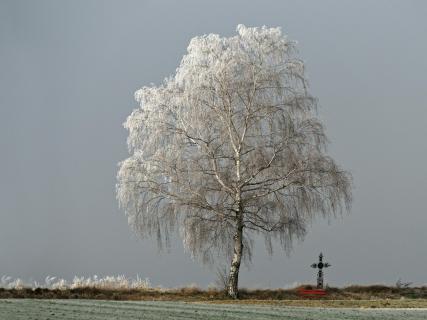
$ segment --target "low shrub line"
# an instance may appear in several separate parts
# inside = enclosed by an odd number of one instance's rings
[[[195,287],[187,287],[174,289],[152,288],[115,289],[88,287],[53,289],[52,288],[0,288],[0,299],[15,298],[60,299],[91,299],[114,300],[168,300],[173,301],[177,300],[190,301],[228,300],[229,298],[224,291],[216,289],[202,289]],[[374,285],[370,286],[351,286],[343,288],[326,288],[327,295],[319,297],[302,296],[298,291],[301,287],[290,289],[240,289],[239,300],[308,300],[312,299],[319,300],[366,300],[389,299],[427,299],[427,287],[415,287],[401,288],[379,285]],[[301,286],[307,288],[311,286]]]

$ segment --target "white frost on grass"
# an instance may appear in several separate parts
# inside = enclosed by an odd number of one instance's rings
[[[286,289],[293,289],[298,287],[302,285],[304,283],[301,283],[296,281],[290,284],[288,283],[286,284],[281,288]]]
[[[138,274],[136,278],[129,278],[123,275],[99,277],[95,275],[89,278],[75,276],[72,281],[68,282],[67,280],[60,278],[50,276],[46,276],[44,284],[40,284],[36,281],[30,282],[25,282],[19,278],[14,279],[8,276],[2,276],[0,280],[0,288],[13,289],[19,289],[30,288],[34,289],[39,288],[57,289],[61,290],[81,288],[113,289],[146,289],[151,288],[151,284],[148,278],[142,279]]]

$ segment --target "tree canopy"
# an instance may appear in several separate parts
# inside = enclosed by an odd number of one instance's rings
[[[236,283],[241,258],[250,261],[253,233],[264,236],[268,251],[272,254],[272,240],[277,238],[284,249],[290,249],[293,238],[303,238],[308,223],[317,215],[327,216],[339,214],[351,205],[351,178],[349,173],[341,169],[326,153],[327,138],[316,111],[317,100],[309,93],[302,60],[298,58],[294,42],[285,37],[279,28],[249,28],[239,24],[236,36],[225,38],[212,34],[193,38],[175,74],[165,79],[163,85],[143,87],[134,94],[141,107],[131,113],[124,125],[129,131],[128,144],[130,157],[119,164],[117,195],[120,204],[124,207],[131,226],[142,236],[156,236],[160,245],[168,242],[172,231],[179,230],[185,246],[193,256],[209,263],[219,255],[232,258],[230,273]]]

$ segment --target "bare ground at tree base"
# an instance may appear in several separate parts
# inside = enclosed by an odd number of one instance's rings
[[[83,299],[106,300],[161,301],[176,301],[221,303],[268,304],[313,307],[346,307],[387,308],[427,308],[427,287],[398,288],[380,285],[370,286],[352,286],[344,288],[326,288],[327,295],[323,297],[311,296],[301,296],[298,291],[299,288],[289,289],[240,289],[239,300],[230,300],[224,291],[209,289],[205,290],[192,287],[173,289],[154,288],[141,290],[133,290],[129,289],[117,290],[90,288],[84,288],[60,290],[45,289],[41,288],[8,289],[0,288],[0,299],[20,298],[41,299]]]

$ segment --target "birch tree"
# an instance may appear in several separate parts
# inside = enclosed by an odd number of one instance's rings
[[[334,216],[349,208],[351,201],[351,183],[349,173],[342,170],[326,152],[326,138],[323,125],[317,117],[316,100],[308,91],[303,62],[298,58],[294,42],[282,34],[280,28],[249,28],[239,24],[236,35],[228,38],[213,34],[193,38],[175,74],[165,79],[163,85],[143,87],[134,94],[141,106],[131,113],[124,125],[129,132],[128,143],[130,157],[119,164],[117,194],[120,205],[124,208],[130,225],[142,236],[156,236],[160,246],[169,244],[171,232],[178,231],[187,250],[206,264],[224,256],[230,261],[228,293],[232,298],[238,298],[238,278],[241,261],[250,262],[254,235],[263,235],[268,252],[272,254],[272,242],[276,240],[288,251],[294,239],[304,238],[307,224],[317,216]]]

